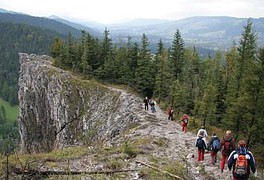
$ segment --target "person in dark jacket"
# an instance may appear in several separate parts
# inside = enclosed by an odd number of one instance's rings
[[[205,149],[207,148],[206,145],[206,144],[203,137],[204,137],[203,134],[205,132],[201,132],[198,137],[196,141],[196,146],[198,149],[198,161],[204,161],[204,157]]]
[[[211,164],[214,165],[215,165],[215,164],[217,161],[217,154],[221,147],[220,143],[220,139],[217,137],[216,133],[213,133],[213,134],[209,142],[209,147],[211,150]]]
[[[248,179],[250,174],[250,169],[254,174],[256,171],[255,160],[253,155],[250,151],[246,149],[246,143],[244,140],[240,140],[238,143],[238,148],[231,153],[228,159],[228,166],[229,170],[233,169],[232,173],[233,175],[233,180],[246,180]],[[244,164],[247,164],[247,167],[248,168],[236,168],[236,161],[245,162]],[[237,159],[241,159],[240,155],[244,155],[242,157],[243,160],[239,160]],[[242,167],[246,167],[246,166],[242,166]],[[246,161],[244,160],[245,158],[246,160]],[[238,167],[240,167],[239,165]]]
[[[236,147],[234,138],[233,138],[230,130],[227,130],[225,135],[221,140],[221,148],[220,146],[222,156],[221,160],[220,165],[221,172],[223,172],[225,164],[228,161],[226,161],[230,154]]]
[[[169,114],[168,119],[169,120],[173,120],[173,109],[172,105],[171,105],[168,110],[168,116]]]

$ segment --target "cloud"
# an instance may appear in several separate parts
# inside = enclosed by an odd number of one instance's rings
[[[223,16],[246,17],[259,17],[263,16],[264,8],[264,3],[260,0],[132,0],[77,0],[47,0],[43,1],[31,0],[0,0],[0,7],[9,10],[21,12],[36,16],[45,16],[56,15],[62,17],[74,18],[97,21],[105,23],[122,20],[123,19],[144,18],[167,19],[177,19],[194,16]]]

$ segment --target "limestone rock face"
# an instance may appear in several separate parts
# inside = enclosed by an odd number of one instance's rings
[[[64,147],[69,146],[87,143],[98,140],[103,141],[108,141],[117,136],[132,122],[136,121],[140,118],[136,113],[140,107],[141,99],[117,89],[106,87],[92,81],[78,79],[70,73],[52,65],[52,59],[47,56],[39,56],[32,54],[31,55],[20,53],[19,56],[20,65],[19,80],[19,90],[18,94],[20,111],[18,120],[21,139],[21,150],[28,153],[45,152]]]

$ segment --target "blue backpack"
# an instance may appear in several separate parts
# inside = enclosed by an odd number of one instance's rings
[[[219,151],[220,149],[220,140],[218,139],[214,139],[212,143],[212,150],[215,151]]]

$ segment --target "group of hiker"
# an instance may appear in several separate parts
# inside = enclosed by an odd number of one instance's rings
[[[156,106],[155,108],[156,104],[156,101],[153,99],[148,99],[148,97],[145,97],[144,101],[143,99],[145,110],[147,110],[148,112],[149,108],[149,104],[150,106],[151,112],[154,113],[156,112]]]
[[[231,130],[227,130],[225,135],[220,139],[214,132],[208,144],[206,143],[206,139],[208,136],[206,131],[203,126],[200,129],[197,134],[196,146],[198,150],[198,161],[204,161],[204,154],[206,149],[210,151],[211,159],[211,164],[214,165],[217,161],[217,154],[220,150],[222,157],[221,155],[220,169],[223,173],[225,164],[227,163],[228,168],[231,172],[232,169],[233,180],[248,180],[250,173],[250,169],[254,174],[256,171],[255,160],[253,154],[247,149],[245,140],[238,141],[238,145],[236,146],[235,140],[232,136]]]
[[[204,155],[206,150],[210,151],[211,160],[211,164],[214,165],[217,163],[217,156],[218,152],[221,152],[220,169],[223,173],[225,164],[227,163],[228,168],[231,172],[232,169],[233,180],[248,180],[250,173],[250,169],[254,174],[256,171],[255,160],[253,154],[247,149],[245,140],[240,140],[236,146],[235,140],[232,136],[231,130],[227,130],[225,135],[220,139],[214,132],[208,143],[207,142],[208,135],[206,130],[204,126],[203,126],[198,130],[196,142],[196,146],[198,150],[198,161],[204,161]],[[157,111],[155,107],[156,103],[153,99],[148,99],[147,96],[144,100],[145,110],[148,110],[148,105],[150,105],[153,113]],[[181,118],[182,132],[185,133],[187,132],[187,128],[190,118],[188,115],[184,114]],[[172,106],[169,106],[168,111],[168,120],[173,120],[173,115],[174,111]]]

